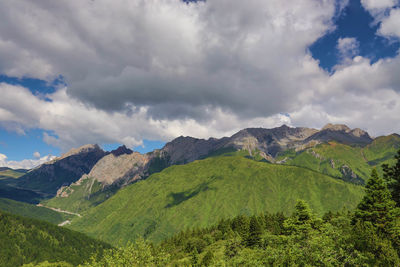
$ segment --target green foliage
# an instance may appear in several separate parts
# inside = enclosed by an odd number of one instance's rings
[[[262,229],[260,225],[260,224],[255,216],[252,216],[250,220],[248,234],[247,242],[247,246],[252,247],[258,247],[260,246],[262,241],[261,237],[262,233]]]
[[[383,179],[379,177],[375,169],[371,172],[371,177],[368,181],[367,185],[365,186],[366,194],[357,207],[355,211],[354,221],[370,222],[372,226],[377,227],[380,232],[388,233],[392,223],[394,219],[394,211],[395,204],[393,200],[391,199],[391,195]]]
[[[391,192],[392,198],[396,203],[397,207],[400,207],[400,149],[395,157],[396,161],[394,165],[392,166],[387,165],[389,164],[384,164],[383,167],[384,173],[384,177],[387,182],[388,187]]]
[[[307,169],[259,162],[239,156],[219,156],[197,161],[184,165],[170,167],[143,180],[122,189],[106,201],[91,209],[81,218],[74,218],[70,227],[113,244],[124,243],[132,241],[141,236],[149,240],[158,242],[188,227],[205,227],[213,225],[221,219],[234,217],[241,214],[246,215],[251,215],[266,211],[271,213],[280,212],[290,214],[297,199],[301,198],[307,201],[317,214],[322,215],[328,210],[337,211],[344,207],[353,208],[359,201],[364,193],[362,187],[352,185]],[[243,228],[242,239],[246,240],[247,225],[237,226]],[[277,227],[271,224],[271,228]]]
[[[297,234],[301,236],[300,238],[306,238],[309,233],[312,229],[317,229],[321,222],[319,219],[316,219],[314,214],[312,213],[310,208],[306,202],[302,200],[298,200],[295,206],[295,210],[292,216],[284,222],[284,226],[288,234]]]
[[[45,262],[37,263],[38,264],[32,263],[22,265],[22,267],[73,267],[73,265],[69,263],[64,261],[57,262],[53,262],[43,261]]]
[[[158,249],[154,249],[152,245],[146,242],[142,239],[137,239],[135,243],[129,243],[125,246],[117,249],[110,249],[105,251],[103,257],[98,257],[98,255],[92,256],[89,261],[82,265],[84,266],[91,267],[120,267],[143,266],[164,266],[169,260],[169,255],[163,252]]]
[[[201,265],[204,266],[208,266],[212,265],[214,258],[214,256],[212,252],[210,251],[212,250],[208,250],[206,254],[204,256],[201,262]]]
[[[400,262],[398,254],[400,252],[398,240],[399,235],[398,226],[399,210],[395,208],[395,202],[392,200],[391,195],[383,179],[378,176],[376,170],[373,170],[366,186],[366,194],[358,206],[354,213],[353,222],[353,239],[356,248],[366,254],[370,265],[379,266],[398,266]]]
[[[70,219],[74,216],[72,215],[57,212],[47,208],[35,206],[36,205],[16,201],[8,199],[0,198],[0,210],[14,214],[26,217],[42,220],[55,224],[58,224],[68,219]]]
[[[97,253],[101,254],[102,250],[106,248],[111,248],[108,244],[95,240],[77,232],[62,228],[46,222],[28,218],[13,215],[0,211],[0,260],[1,266],[19,266],[25,263],[31,263],[36,264],[46,261],[55,262],[64,261],[76,265],[84,262],[85,259],[92,254]]]
[[[351,224],[352,213],[346,212],[331,213],[328,221],[323,221],[315,216],[305,201],[298,201],[291,217],[287,218],[279,214],[262,214],[250,217],[243,215],[230,219],[221,220],[215,225],[205,228],[199,228],[183,231],[165,240],[159,246],[152,246],[140,239],[141,246],[137,246],[133,249],[130,245],[117,251],[111,249],[102,259],[89,261],[86,266],[156,266],[156,262],[164,266],[399,266],[399,258],[391,243],[391,239],[377,235],[374,227],[369,228],[362,225],[356,227]],[[282,233],[275,233],[269,229],[271,225],[278,225],[282,228],[289,225],[295,230]],[[253,232],[257,232],[258,246],[248,240],[252,240]],[[198,246],[192,244],[201,244],[201,251],[196,250]],[[304,225],[307,225],[307,235],[304,235]],[[248,227],[238,227],[244,225],[248,222]],[[126,250],[131,251],[130,253],[121,253]],[[139,261],[137,255],[142,255]],[[231,235],[224,235],[230,231]],[[244,229],[248,230],[244,234]],[[246,239],[241,238],[246,235]]]

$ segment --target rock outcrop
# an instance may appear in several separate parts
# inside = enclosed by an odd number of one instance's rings
[[[107,154],[106,152],[101,149],[98,145],[86,145],[81,147],[72,149],[60,157],[39,166],[29,172],[18,179],[18,187],[34,191],[39,192],[45,195],[55,195],[58,189],[62,186],[67,186],[76,181],[84,174],[88,173],[99,160]]]
[[[219,151],[238,150],[247,150],[251,156],[254,151],[259,151],[259,154],[269,161],[273,160],[279,152],[289,149],[294,149],[297,151],[301,151],[319,144],[331,141],[347,144],[362,145],[370,144],[373,140],[366,132],[360,129],[351,129],[345,125],[340,125],[328,124],[320,130],[311,128],[295,127],[290,127],[283,125],[280,127],[270,129],[258,128],[250,128],[244,129],[235,134],[230,137],[225,137],[220,139],[212,138],[207,140],[181,136],[166,144],[157,154],[164,159],[168,166],[175,164],[184,164],[199,159],[203,158]]]

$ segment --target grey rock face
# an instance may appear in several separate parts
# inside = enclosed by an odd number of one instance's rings
[[[50,195],[55,195],[58,189],[62,186],[68,185],[78,180],[84,173],[89,173],[98,160],[105,156],[107,153],[102,150],[98,145],[86,145],[79,148],[71,150],[60,157],[50,162],[43,164],[32,170],[20,178],[18,180],[18,186],[22,188],[31,190]]]
[[[250,154],[255,150],[259,150],[261,155],[265,155],[265,158],[270,161],[280,152],[289,149],[302,150],[324,142],[333,141],[341,143],[350,144],[365,145],[371,143],[373,139],[365,132],[360,129],[351,129],[344,125],[337,125],[329,124],[320,130],[310,128],[296,127],[292,128],[285,125],[275,128],[270,129],[258,128],[248,128],[240,131],[230,137],[226,137],[219,139],[211,138],[207,140],[188,137],[179,137],[168,143],[161,150],[160,155],[166,159],[169,165],[176,164],[184,164],[199,159],[223,149],[229,149],[238,150],[243,149],[248,150]]]
[[[342,178],[344,181],[351,182],[357,184],[364,184],[364,180],[362,179],[355,173],[353,171],[350,167],[344,164],[344,165],[341,166],[340,171],[342,174]]]
[[[340,143],[347,144],[366,145],[372,142],[373,140],[368,133],[358,128],[352,130],[345,125],[336,125],[328,124],[319,131],[305,139],[304,142],[306,143],[312,141],[317,141],[323,143],[323,142],[336,141]]]

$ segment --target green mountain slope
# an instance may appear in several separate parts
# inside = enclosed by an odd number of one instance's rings
[[[62,222],[72,218],[74,216],[64,213],[60,213],[44,207],[39,207],[32,204],[25,203],[12,200],[8,199],[0,198],[0,210],[2,210],[14,214],[26,217],[42,220],[55,224],[58,224]]]
[[[388,136],[378,137],[370,144],[364,147],[356,146],[352,146],[335,142],[324,143],[313,147],[298,151],[293,150],[288,150],[279,154],[275,161],[283,164],[304,167],[350,182],[358,184],[364,184],[373,168],[376,168],[381,173],[381,164],[386,163],[392,163],[395,154],[400,147],[400,136],[394,134]]]
[[[81,213],[85,211],[91,207],[96,206],[101,203],[105,201],[108,197],[114,194],[119,188],[115,186],[111,186],[104,189],[102,184],[98,182],[91,177],[86,177],[79,185],[73,184],[63,189],[63,192],[65,192],[65,196],[57,196],[47,200],[42,201],[41,203],[46,206],[50,207],[59,208],[63,210],[66,210],[77,213]]]
[[[259,162],[239,156],[220,156],[206,159],[179,166],[173,166],[151,176],[147,179],[131,185],[121,190],[108,200],[94,208],[90,209],[84,217],[72,220],[71,228],[88,234],[114,244],[123,243],[141,236],[154,241],[160,241],[185,228],[200,227],[212,225],[222,218],[227,218],[242,214],[250,215],[267,211],[272,213],[281,211],[287,214],[291,213],[295,202],[298,198],[306,200],[317,214],[322,214],[327,211],[337,211],[345,207],[351,209],[358,203],[364,193],[362,187],[346,183],[307,169],[293,166],[286,166]]]
[[[110,248],[109,244],[95,240],[77,232],[62,228],[46,222],[13,215],[0,211],[0,266],[19,266],[25,263],[35,262],[36,263],[46,261],[52,262],[63,261],[76,265],[82,263],[86,260],[93,254],[106,248]]]
[[[400,136],[396,134],[393,134],[388,136],[382,136],[375,139],[372,143],[365,147],[363,153],[365,157],[368,160],[368,164],[374,166],[379,164],[388,163],[394,163],[394,156],[400,148]]]
[[[15,179],[20,177],[26,173],[28,171],[24,170],[14,170],[9,168],[1,167],[0,170],[0,180],[6,179],[13,178]]]

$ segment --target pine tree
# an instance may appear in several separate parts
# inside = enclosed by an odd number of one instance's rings
[[[198,252],[196,248],[194,248],[193,252],[192,250],[191,258],[192,266],[198,266],[199,260],[199,256]]]
[[[393,200],[391,199],[391,195],[383,179],[379,177],[376,170],[374,169],[371,174],[371,177],[368,181],[366,187],[365,185],[366,194],[356,208],[353,220],[353,225],[358,221],[366,222],[370,222],[374,226],[378,228],[382,232],[387,233],[390,227],[393,220],[395,204]]]
[[[214,255],[213,254],[209,249],[206,254],[204,256],[201,263],[202,266],[210,266],[212,263],[214,259]]]
[[[248,238],[247,239],[247,246],[252,247],[257,247],[261,246],[261,241],[262,241],[261,237],[262,233],[262,229],[256,217],[254,216],[252,216],[250,221]]]
[[[306,202],[302,200],[298,200],[295,206],[295,210],[291,217],[284,221],[284,227],[289,234],[301,234],[302,238],[306,238],[308,234],[312,229],[316,227],[317,221],[315,217],[310,208]]]
[[[241,236],[242,240],[246,240],[248,232],[249,226],[249,221],[248,217],[242,215],[238,215],[240,216],[235,217],[232,222],[232,229]]]
[[[392,166],[390,168],[388,164],[383,164],[382,167],[384,171],[384,177],[387,182],[387,185],[391,193],[392,197],[392,199],[396,202],[396,206],[400,208],[400,149],[395,157],[395,159],[398,161]]]

